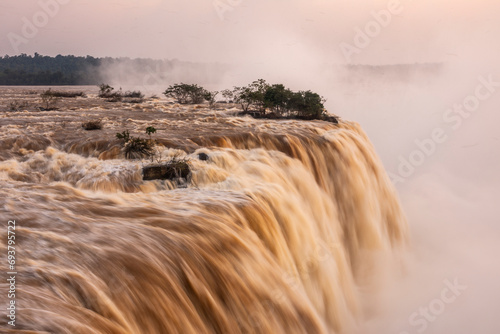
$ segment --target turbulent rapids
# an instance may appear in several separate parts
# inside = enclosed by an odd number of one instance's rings
[[[397,252],[407,241],[407,226],[395,192],[367,137],[357,124],[344,121],[334,124],[320,121],[262,120],[235,116],[232,107],[211,110],[203,106],[185,107],[162,100],[152,100],[136,105],[100,102],[93,96],[69,102],[59,111],[34,111],[4,112],[0,114],[0,213],[3,227],[10,220],[16,220],[17,262],[16,327],[9,326],[7,317],[0,318],[2,333],[236,333],[344,333],[355,327],[363,312],[363,300],[360,288],[377,264],[369,254]],[[193,175],[187,187],[180,188],[168,180],[143,181],[141,172],[148,160],[126,160],[115,134],[125,129],[139,136],[150,124],[156,128],[157,150],[163,159],[174,156],[188,158]],[[86,131],[81,128],[82,121],[96,118],[104,119],[103,131]],[[2,90],[2,102],[24,95],[22,89]],[[8,286],[2,278],[1,301],[5,310]],[[2,236],[1,253],[6,255],[6,237]],[[198,153],[205,153],[209,160],[201,161]]]

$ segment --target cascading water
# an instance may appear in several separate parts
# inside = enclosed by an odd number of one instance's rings
[[[345,333],[355,326],[362,313],[362,301],[359,288],[376,265],[368,254],[380,252],[390,253],[406,245],[407,226],[394,190],[370,143],[358,125],[347,121],[336,125],[323,122],[261,121],[224,116],[201,115],[191,124],[182,124],[186,131],[201,124],[216,124],[219,134],[192,135],[183,140],[159,133],[157,140],[170,148],[159,145],[162,156],[183,154],[191,160],[192,178],[188,188],[177,189],[170,181],[142,181],[141,169],[144,162],[125,160],[112,139],[78,140],[69,126],[57,132],[58,123],[24,126],[22,113],[18,113],[19,126],[5,127],[9,135],[2,139],[0,170],[0,213],[3,221],[15,219],[18,251],[17,322],[15,329],[7,325],[8,317],[0,318],[1,331],[8,333],[30,333],[34,331],[53,333]],[[140,127],[145,124],[138,117],[127,115],[127,121]],[[169,124],[174,121],[156,116],[155,124]],[[240,130],[225,134],[223,129],[237,126]],[[208,161],[198,160],[198,153],[207,153]],[[6,240],[2,237],[1,252],[6,253]],[[7,295],[7,284],[2,284],[2,298]],[[118,125],[112,123],[110,133],[117,132]]]

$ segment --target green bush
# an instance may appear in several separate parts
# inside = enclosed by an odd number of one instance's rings
[[[142,103],[144,100],[144,94],[139,91],[130,91],[122,92],[121,88],[117,91],[114,90],[114,88],[107,84],[100,84],[99,87],[99,91],[98,96],[101,98],[106,98],[108,102],[118,102],[122,101],[130,103]]]
[[[259,79],[244,87],[235,87],[230,94],[227,90],[223,92],[223,96],[227,99],[233,98],[235,103],[239,103],[244,113],[247,113],[253,110],[255,115],[262,117],[285,117],[311,119],[322,119],[325,113],[324,104],[325,100],[319,95],[309,90],[305,91],[294,92],[282,84],[277,84],[269,85],[264,79]],[[265,115],[268,109],[272,111],[272,114]]]
[[[99,91],[98,96],[101,98],[107,98],[111,95],[114,88],[107,84],[103,84],[105,83],[102,84],[98,86],[100,90]]]
[[[127,92],[123,93],[123,97],[128,98],[133,98],[142,99],[144,98],[144,94],[142,92],[138,91],[125,91]]]
[[[150,157],[154,154],[153,147],[153,143],[149,140],[137,137],[131,137],[129,141],[124,145],[124,149],[125,157],[128,159],[140,158],[145,157]]]
[[[102,84],[99,86],[100,90],[98,96],[101,98],[106,98],[108,102],[119,102],[123,100],[123,94],[120,89],[120,91],[114,91],[114,88],[107,84]]]
[[[244,112],[248,112],[253,106],[259,113],[264,114],[265,112],[265,106],[264,97],[266,92],[269,86],[264,79],[260,79],[253,82],[245,87],[234,87],[232,94],[235,103],[240,104]]]
[[[209,105],[210,108],[214,107],[216,103],[216,98],[219,93],[219,91],[215,91],[211,92],[209,91],[205,91],[204,99],[207,101],[208,101]]]
[[[325,99],[318,94],[309,90],[304,92],[298,92],[301,96],[301,102],[296,109],[299,116],[310,117],[318,119],[324,116],[326,113],[324,106]]]
[[[273,109],[278,115],[285,116],[295,116],[300,118],[313,119],[320,119],[325,112],[324,105],[324,99],[319,95],[310,91],[304,91],[294,92],[286,88],[282,85],[273,85],[267,90],[265,97],[265,105]]]
[[[227,103],[232,103],[233,101],[234,95],[232,90],[226,89],[221,91],[222,95]]]
[[[277,115],[283,115],[289,112],[290,102],[294,94],[292,91],[286,88],[281,84],[275,84],[271,86],[268,86],[264,94],[263,101],[264,106],[273,110]]]
[[[158,131],[152,126],[150,126],[146,128],[146,134],[149,135],[150,139],[151,138],[151,134],[155,133]]]
[[[325,99],[319,95],[309,90],[295,92],[286,87],[282,84],[276,84],[270,85],[263,79],[258,79],[246,86],[240,87],[235,87],[231,90],[226,89],[221,91],[222,95],[226,102],[233,102],[239,104],[244,113],[250,113],[256,117],[277,118],[325,119],[326,112],[324,106]],[[206,90],[202,87],[195,84],[187,84],[181,83],[169,86],[167,90],[163,93],[166,97],[173,98],[179,103],[184,104],[196,104],[200,103],[204,100],[208,101],[211,108],[216,104],[216,96],[221,92],[217,91],[211,92]],[[266,113],[269,109],[272,113]]]
[[[187,84],[181,83],[169,86],[163,93],[166,97],[174,98],[178,103],[183,104],[197,104],[202,103],[205,99],[207,92],[204,88],[195,84]]]
[[[144,95],[142,92],[138,91],[127,91],[121,95],[125,98],[125,102],[132,103],[140,103],[144,102]]]
[[[145,139],[138,137],[131,137],[127,129],[121,133],[117,133],[116,136],[119,139],[123,140],[123,148],[126,159],[131,159],[147,157],[153,157],[154,153],[153,147],[155,142],[149,139]]]

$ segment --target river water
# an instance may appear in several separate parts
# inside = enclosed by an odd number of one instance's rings
[[[3,110],[0,116],[0,214],[3,227],[10,220],[16,220],[16,327],[9,325],[9,318],[1,316],[0,325],[4,333],[208,333],[348,333],[357,327],[367,309],[366,300],[375,288],[372,278],[383,266],[383,259],[397,262],[397,255],[407,246],[407,225],[394,189],[365,133],[356,123],[341,120],[338,125],[321,121],[263,120],[234,116],[237,111],[232,105],[219,105],[214,111],[204,106],[181,106],[163,99],[151,99],[139,104],[103,102],[95,96],[95,87],[72,87],[64,90],[87,90],[88,98],[62,99],[54,111],[38,111],[40,88],[25,87],[2,88],[0,94]],[[115,134],[126,129],[134,136],[146,138],[145,128],[152,125],[158,130],[152,136],[156,142],[154,163],[175,158],[188,160],[193,174],[187,186],[180,187],[168,180],[143,181],[141,168],[152,163],[150,159],[127,160]],[[85,131],[81,126],[83,121],[102,119],[103,130]],[[8,109],[12,101],[28,103],[15,112]],[[0,252],[7,255],[7,231],[5,227]],[[7,302],[9,284],[1,283],[1,298]],[[199,153],[208,154],[208,161],[199,160]]]

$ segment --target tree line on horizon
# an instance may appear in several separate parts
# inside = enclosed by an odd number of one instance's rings
[[[84,57],[71,56],[73,55],[65,56],[59,55],[55,57],[42,56],[35,52],[34,56],[23,54],[16,56],[8,56],[0,57],[0,85],[93,85],[103,80],[99,70],[103,59],[88,56]]]
[[[98,85],[109,80],[107,74],[119,80],[136,84],[152,85],[163,84],[167,79],[178,80],[179,72],[184,76],[195,76],[202,81],[210,81],[225,71],[224,65],[218,64],[207,64],[186,62],[175,59],[169,60],[158,60],[146,58],[140,58],[132,59],[127,57],[115,58],[110,57],[98,58],[90,56],[58,55],[54,57],[50,56],[44,56],[37,53],[33,55],[22,54],[14,56],[0,56],[0,85],[94,85]]]

